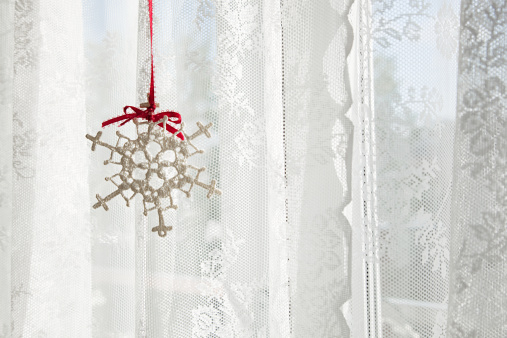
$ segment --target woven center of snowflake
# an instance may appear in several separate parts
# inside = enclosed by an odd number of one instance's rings
[[[167,198],[171,199],[171,191],[175,189],[181,189],[188,182],[185,175],[187,167],[186,160],[189,156],[189,152],[185,143],[177,140],[173,137],[165,137],[161,129],[159,128],[151,133],[146,132],[140,134],[136,140],[127,140],[123,146],[123,154],[119,163],[122,167],[121,171],[117,174],[122,183],[119,185],[123,188],[130,188],[136,194],[141,194],[145,203],[152,203],[156,205],[162,205],[162,199]]]
[[[159,217],[159,225],[151,230],[157,231],[160,236],[165,236],[172,227],[164,224],[163,212],[169,209],[178,209],[174,201],[174,191],[181,191],[189,198],[192,188],[196,185],[208,190],[208,199],[215,194],[219,195],[222,193],[215,187],[217,182],[213,179],[209,185],[199,182],[199,176],[205,169],[204,167],[198,168],[187,163],[187,158],[204,152],[196,147],[190,142],[196,137],[203,134],[209,137],[211,136],[208,130],[213,124],[203,125],[197,121],[198,131],[189,136],[184,133],[182,124],[180,131],[186,137],[183,141],[176,137],[178,133],[170,134],[157,125],[162,121],[154,122],[146,121],[140,122],[134,119],[137,135],[137,139],[131,139],[117,131],[118,138],[115,147],[99,140],[103,132],[98,132],[96,136],[86,135],[88,139],[92,141],[92,151],[98,145],[108,148],[111,152],[110,158],[104,162],[105,165],[112,164],[122,166],[119,172],[104,179],[113,183],[117,188],[114,192],[103,198],[97,193],[96,197],[98,201],[93,207],[98,208],[102,206],[105,210],[108,210],[107,202],[118,195],[122,196],[128,207],[130,204],[130,200],[137,195],[141,195],[143,199],[144,215],[148,215],[148,211],[157,210]],[[116,161],[113,159],[119,155],[120,159]],[[164,120],[164,124],[168,121]]]

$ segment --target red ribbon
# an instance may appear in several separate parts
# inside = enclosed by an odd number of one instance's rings
[[[143,109],[132,106],[125,106],[123,109],[125,115],[112,118],[103,122],[102,127],[124,120],[119,126],[122,126],[130,121],[134,118],[139,118],[154,122],[160,121],[164,116],[168,116],[168,121],[177,124],[181,124],[181,116],[179,113],[172,111],[165,111],[155,114],[154,113],[156,107],[155,100],[154,72],[153,41],[153,0],[148,0],[150,29],[150,44],[151,66],[150,91],[148,95],[149,107],[143,110]],[[166,123],[166,130],[174,134],[178,132],[179,130]],[[176,136],[183,140],[184,140],[184,135],[180,131]],[[135,112],[133,113],[127,113],[128,108]],[[163,128],[163,123],[159,123],[158,125]]]
[[[168,121],[177,124],[181,124],[181,116],[179,113],[172,111],[164,111],[153,115],[153,108],[151,107],[145,109],[145,110],[132,106],[125,106],[123,110],[126,115],[120,116],[115,117],[103,122],[102,127],[124,120],[119,126],[122,126],[130,121],[134,118],[140,118],[145,119],[152,122],[156,122],[161,120],[164,116],[168,116]],[[179,130],[166,123],[166,130],[174,134],[178,132]],[[183,133],[179,132],[176,136],[183,140],[184,140]],[[128,108],[135,112],[133,113],[127,113]],[[158,125],[163,128],[163,123],[159,123]]]

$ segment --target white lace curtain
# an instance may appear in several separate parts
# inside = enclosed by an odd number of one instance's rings
[[[179,111],[190,130],[196,121],[213,122],[212,138],[195,141],[206,153],[191,162],[207,167],[206,178],[216,178],[223,195],[208,201],[203,191],[178,198],[179,210],[167,212],[166,221],[175,228],[163,239],[150,231],[158,222],[157,215],[143,216],[140,200],[127,208],[123,201],[111,200],[108,211],[92,209],[96,194],[107,195],[114,187],[103,179],[118,168],[102,165],[108,154],[104,150],[91,151],[85,133],[95,134],[104,120],[121,114],[123,106],[143,103],[149,85],[147,0],[0,0],[0,326],[0,337],[507,337],[507,99],[507,0],[154,0],[156,98],[162,108]],[[115,125],[102,130],[104,142],[115,143]],[[132,133],[132,122],[120,130]]]

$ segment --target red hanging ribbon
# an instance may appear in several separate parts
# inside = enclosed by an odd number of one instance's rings
[[[143,110],[143,109],[132,106],[125,106],[123,109],[125,115],[112,118],[103,122],[102,127],[124,120],[126,120],[119,125],[122,126],[134,118],[140,118],[148,120],[152,122],[156,122],[161,120],[166,115],[171,123],[177,124],[181,124],[181,116],[179,113],[172,111],[165,111],[155,114],[154,113],[156,106],[155,100],[154,71],[153,42],[153,4],[152,0],[148,0],[150,31],[150,45],[151,67],[150,90],[148,96],[149,107]],[[179,130],[166,123],[166,130],[174,134]],[[176,136],[183,140],[184,140],[184,135],[180,131]],[[133,113],[127,113],[128,108],[135,112]],[[163,123],[157,124],[163,128]]]

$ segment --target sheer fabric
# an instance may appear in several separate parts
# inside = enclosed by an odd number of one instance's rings
[[[449,310],[449,334],[456,337],[465,336],[505,336],[507,332],[507,318],[505,310],[507,229],[507,160],[507,123],[505,81],[507,74],[507,63],[505,58],[507,13],[506,3],[496,2],[467,1],[462,4],[462,19],[458,85],[457,119],[453,200],[451,287]],[[482,312],[477,317],[477,308]]]
[[[507,241],[507,124],[505,106],[506,2],[495,0],[291,0],[154,0],[156,99],[162,108],[181,112],[187,130],[194,130],[196,121],[213,122],[212,138],[195,140],[206,153],[191,160],[194,165],[207,167],[204,179],[216,178],[223,195],[208,201],[203,191],[177,197],[178,210],[166,212],[166,221],[175,228],[163,239],[150,231],[158,222],[157,215],[143,216],[139,199],[128,209],[122,201],[111,200],[108,211],[91,209],[95,194],[109,194],[115,187],[102,179],[116,172],[114,166],[101,164],[110,154],[102,148],[92,152],[84,134],[96,134],[102,121],[121,114],[123,106],[144,103],[149,83],[149,34],[147,0],[5,0],[0,2],[0,221],[0,336],[100,337],[507,337],[505,270]],[[103,130],[103,140],[114,144],[116,126]],[[133,124],[126,124],[120,131],[133,136]]]
[[[375,199],[371,205],[373,210],[372,229],[376,243],[372,248],[376,254],[370,254],[378,265],[378,271],[373,270],[370,276],[378,278],[379,287],[374,291],[380,302],[377,306],[382,315],[375,325],[381,325],[384,337],[445,337],[449,279],[452,184],[453,180],[453,149],[456,108],[456,83],[460,1],[371,1],[371,60],[373,72],[371,79],[374,102],[367,111],[374,129],[367,143],[375,157],[374,168],[371,177]]]

